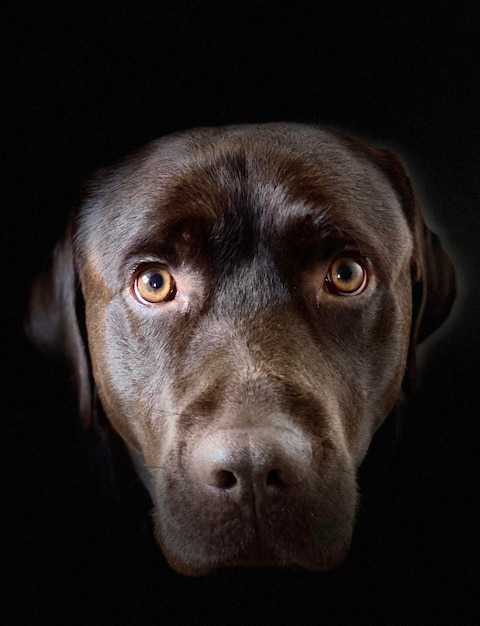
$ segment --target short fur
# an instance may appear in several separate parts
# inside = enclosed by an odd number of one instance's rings
[[[436,236],[426,228],[408,178],[396,154],[371,147],[339,132],[306,125],[271,124],[195,129],[154,141],[119,165],[99,172],[90,182],[84,200],[72,216],[65,237],[56,247],[52,270],[38,279],[32,293],[29,333],[38,346],[66,357],[72,369],[79,393],[79,410],[86,429],[90,426],[97,396],[115,431],[123,438],[154,503],[155,536],[173,569],[193,576],[225,567],[258,564],[294,564],[313,570],[329,569],[344,561],[350,544],[357,503],[356,473],[373,435],[410,386],[417,343],[436,329],[448,315],[454,296],[454,271]],[[132,286],[138,265],[159,262],[174,276],[177,292],[173,300],[150,306],[137,301]],[[326,282],[330,262],[340,254],[353,254],[365,262],[369,280],[364,291],[350,298],[330,291]]]

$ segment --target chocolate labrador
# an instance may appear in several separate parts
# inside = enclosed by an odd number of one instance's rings
[[[52,270],[38,279],[32,293],[29,333],[38,346],[66,357],[78,388],[80,414],[86,428],[91,426],[98,402],[128,450],[137,471],[152,497],[155,536],[172,569],[187,575],[205,574],[224,567],[259,565],[295,565],[315,571],[337,567],[347,556],[358,501],[356,475],[373,435],[411,385],[417,344],[436,329],[448,315],[454,296],[454,271],[438,240],[424,224],[408,177],[394,153],[377,149],[337,131],[307,125],[277,124],[192,129],[154,141],[120,164],[96,173],[55,252]]]

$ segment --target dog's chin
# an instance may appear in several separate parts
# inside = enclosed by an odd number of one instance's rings
[[[274,549],[268,549],[253,540],[245,549],[239,551],[234,557],[223,554],[215,555],[214,551],[210,552],[203,562],[197,555],[190,560],[168,549],[164,544],[160,547],[170,567],[178,574],[193,577],[205,576],[221,570],[257,568],[299,568],[305,570],[322,572],[332,570],[342,566],[348,555],[351,541],[345,541],[336,545],[319,547],[313,545],[310,552],[296,555],[294,548],[287,554],[277,554]]]
[[[225,567],[235,568],[264,567],[290,567],[299,568],[312,571],[326,571],[338,568],[346,559],[349,551],[349,543],[346,542],[335,546],[319,548],[314,546],[309,554],[303,554],[296,556],[294,552],[291,554],[280,556],[276,555],[274,551],[265,550],[260,546],[253,544],[240,554],[238,558],[231,563],[225,565]]]

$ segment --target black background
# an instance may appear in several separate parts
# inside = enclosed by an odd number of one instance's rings
[[[479,593],[478,563],[479,331],[480,317],[478,239],[480,233],[479,200],[479,15],[474,3],[454,2],[448,10],[433,2],[397,4],[365,2],[311,3],[190,2],[122,3],[17,2],[2,21],[6,51],[5,128],[2,135],[8,158],[3,196],[3,378],[6,401],[2,416],[6,486],[3,509],[8,553],[1,603],[8,612],[7,623],[123,624],[234,622],[239,623],[296,623],[473,624]],[[204,579],[187,579],[169,572],[135,510],[142,510],[142,495],[132,490],[132,505],[120,511],[113,509],[99,479],[98,460],[77,424],[64,376],[28,349],[21,330],[29,283],[48,260],[86,174],[161,134],[193,126],[278,120],[308,121],[337,126],[381,146],[395,148],[408,166],[429,225],[440,234],[459,271],[459,297],[449,322],[424,351],[418,397],[404,414],[399,445],[392,451],[389,432],[378,435],[362,475],[363,504],[352,554],[344,567],[329,574],[263,570],[221,573]]]

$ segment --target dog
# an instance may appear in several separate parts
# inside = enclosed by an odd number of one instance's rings
[[[413,386],[416,346],[442,324],[451,309],[455,293],[455,271],[438,238],[425,225],[408,176],[396,154],[376,148],[336,130],[301,124],[278,123],[192,129],[155,140],[122,162],[95,173],[54,252],[52,269],[39,277],[32,290],[27,333],[39,348],[67,359],[78,392],[79,414],[87,430],[101,409],[123,443],[152,500],[155,537],[169,565],[180,574],[198,576],[224,568],[256,566],[297,566],[309,570],[328,570],[339,566],[348,555],[359,499],[356,475],[374,433]]]

